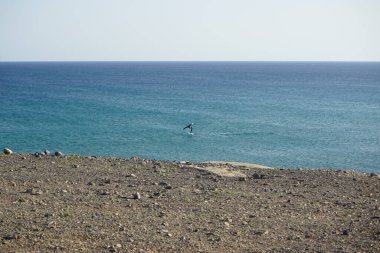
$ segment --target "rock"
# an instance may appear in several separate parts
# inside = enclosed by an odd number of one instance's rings
[[[12,150],[8,148],[4,148],[3,152],[5,152],[3,153],[8,155],[13,154],[13,151]]]
[[[239,177],[239,181],[247,181],[247,178],[245,177]]]
[[[143,160],[141,158],[137,156],[134,156],[130,158],[130,160],[135,161]]]
[[[378,175],[376,173],[372,172],[371,174],[370,172],[370,177],[377,177]]]
[[[349,235],[350,231],[348,229],[344,229],[346,230],[343,230],[342,234],[345,235]]]
[[[11,240],[16,239],[16,235],[12,235],[8,234],[9,235],[6,235],[2,238],[5,240]]]
[[[165,185],[165,189],[172,189],[173,188],[169,183],[166,187]]]
[[[287,237],[287,240],[299,240],[302,238],[299,236],[295,235],[291,235]]]
[[[125,176],[127,177],[131,177],[136,178],[138,177],[136,175],[132,173],[133,174],[129,174]]]
[[[38,190],[34,188],[30,188],[26,190],[25,193],[28,193],[32,195],[41,195],[43,192],[40,190]]]
[[[49,150],[45,149],[43,153],[46,155],[51,155],[51,152]]]
[[[120,244],[116,244],[116,248],[121,248],[123,246]]]
[[[55,156],[63,156],[63,153],[59,151],[56,151],[55,154]]]
[[[97,192],[99,193],[97,194],[105,196],[107,195],[110,195],[110,192],[106,190],[102,190]]]
[[[159,185],[164,186],[166,186],[164,187],[171,185],[168,183],[164,182],[160,182]]]
[[[109,246],[107,247],[109,251],[110,252],[117,252],[116,248],[113,246]]]
[[[269,234],[269,231],[267,230],[262,230],[260,231],[256,231],[255,234],[260,236]]]
[[[261,175],[257,173],[255,173],[251,176],[255,179],[261,179]]]
[[[135,199],[140,200],[141,198],[141,196],[139,192],[137,192],[133,195],[133,199]]]

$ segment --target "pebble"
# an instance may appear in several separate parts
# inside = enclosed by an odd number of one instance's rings
[[[63,153],[59,151],[56,151],[55,154],[55,156],[63,156]]]
[[[130,158],[130,160],[135,161],[143,160],[141,158],[137,156],[134,156]]]
[[[37,157],[41,157],[44,155],[41,153],[37,152],[33,154],[35,155],[33,156]]]
[[[9,235],[6,235],[2,238],[5,240],[11,240],[16,239],[16,236],[14,235],[7,234]]]
[[[136,192],[133,196],[134,199],[140,200],[141,198],[141,196],[139,192]]]
[[[239,177],[239,181],[247,181],[247,178],[245,177]]]
[[[8,148],[4,148],[3,152],[5,152],[3,153],[8,155],[13,154],[13,151],[12,150]]]
[[[346,229],[344,230],[343,230],[342,234],[345,235],[349,235],[349,231],[350,230]]]
[[[251,176],[255,179],[261,179],[262,178],[260,174],[256,173],[255,173]]]
[[[98,194],[101,195],[105,196],[106,195],[110,195],[110,192],[109,192],[105,190],[101,190],[103,191],[99,191]]]
[[[25,192],[30,194],[33,195],[41,195],[43,192],[41,190],[33,189],[35,188],[30,188],[25,191]]]
[[[380,174],[377,174],[372,172],[371,174],[370,172],[370,177],[378,177],[376,178],[380,179]]]
[[[255,234],[260,236],[269,234],[269,231],[268,230],[264,230],[262,231],[257,231]]]
[[[51,155],[51,152],[49,150],[45,149],[43,153],[46,155]]]

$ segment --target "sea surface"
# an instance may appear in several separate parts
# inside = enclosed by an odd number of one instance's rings
[[[19,153],[32,153],[46,149],[53,151],[60,150],[66,154],[130,157],[135,155],[152,159],[203,161],[216,160],[250,162],[276,167],[349,169],[380,172],[380,63],[336,62],[12,62],[1,62],[0,67],[0,148],[7,147]],[[183,129],[188,123],[194,123],[192,135]]]

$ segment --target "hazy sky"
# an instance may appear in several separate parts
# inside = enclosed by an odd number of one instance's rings
[[[198,0],[0,0],[0,61],[45,60],[204,60],[249,60],[253,61],[268,60],[297,60],[380,61],[380,0]]]

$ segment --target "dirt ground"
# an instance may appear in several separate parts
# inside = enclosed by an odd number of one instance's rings
[[[58,157],[52,156],[37,157],[25,154],[0,154],[0,252],[295,252],[380,252],[380,180],[378,176],[348,171],[274,169],[235,163],[185,163],[145,160],[135,157],[130,159],[93,157],[81,157],[74,155]]]

